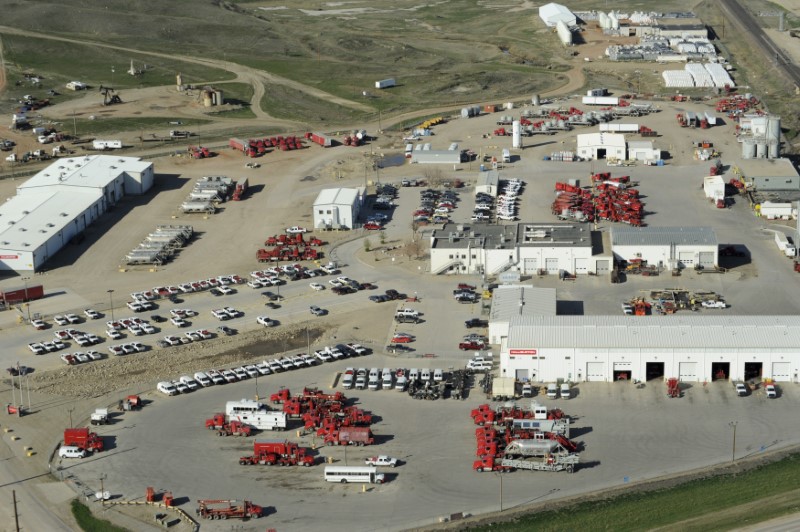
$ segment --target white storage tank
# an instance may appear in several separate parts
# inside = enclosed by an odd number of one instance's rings
[[[512,148],[518,149],[522,147],[521,134],[521,124],[519,120],[512,121]]]
[[[756,158],[766,158],[767,154],[767,147],[765,142],[761,141],[760,141],[756,143]]]
[[[756,154],[756,145],[752,139],[745,139],[742,143],[742,159],[751,159],[755,158]]]

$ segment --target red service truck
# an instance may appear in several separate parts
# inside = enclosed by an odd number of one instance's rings
[[[276,441],[256,440],[254,443],[252,456],[244,456],[239,459],[240,465],[252,465],[256,464],[267,465],[276,465],[289,466],[300,465],[307,467],[314,465],[315,461],[313,457],[309,455],[309,449],[299,446],[295,443],[287,441]]]
[[[369,427],[341,427],[336,430],[325,436],[325,444],[329,446],[336,445],[356,445],[361,446],[374,444],[374,438]]]
[[[90,431],[89,428],[69,428],[64,430],[64,446],[75,446],[80,448],[89,452],[98,451],[102,451],[104,448],[103,439],[95,433]]]

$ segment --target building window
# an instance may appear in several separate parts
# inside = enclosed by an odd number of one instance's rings
[[[474,253],[473,255],[472,253],[471,257],[474,261],[476,259],[476,255]]]
[[[452,254],[450,254],[449,257],[449,259],[454,259],[454,255]]]
[[[330,215],[331,214],[331,210],[327,210],[326,213],[326,214]]]
[[[318,214],[322,215],[324,211],[322,210],[320,210],[319,209]]]

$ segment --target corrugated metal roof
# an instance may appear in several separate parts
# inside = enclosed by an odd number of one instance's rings
[[[514,286],[500,286],[493,291],[490,315],[490,321],[510,321],[513,317],[526,316],[556,316],[556,290],[552,288],[545,288],[529,286],[516,285]]]
[[[598,147],[611,146],[624,149],[626,145],[625,136],[619,133],[599,132],[601,133],[589,133],[577,135],[577,144],[578,148],[585,147]]]
[[[612,241],[612,246],[666,246],[674,244],[683,245],[708,245],[713,246],[717,245],[717,238],[712,228],[708,227],[613,227],[611,231]]]
[[[495,170],[479,171],[476,182],[475,187],[488,186],[492,186],[497,187],[499,183],[499,172]]]
[[[320,191],[313,205],[331,205],[352,206],[359,194],[359,189],[355,188],[329,188]]]
[[[513,318],[509,324],[508,348],[734,348],[741,349],[800,348],[800,316],[621,316],[525,316]]]
[[[126,157],[107,155],[88,155],[80,157],[61,158],[44,169],[19,186],[20,190],[57,185],[63,187],[83,187],[102,188],[112,182],[121,174],[127,171],[136,172],[142,172],[153,163],[143,161],[138,157]]]

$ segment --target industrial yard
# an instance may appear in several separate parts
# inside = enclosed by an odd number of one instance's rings
[[[186,78],[213,73],[214,87],[187,90],[179,77],[159,71],[160,84],[84,93],[77,81],[49,105],[32,98],[13,118],[19,129],[2,135],[18,159],[3,165],[0,217],[11,221],[0,234],[0,289],[4,416],[0,479],[18,506],[0,505],[5,523],[19,513],[25,529],[76,530],[68,502],[77,497],[97,516],[130,530],[311,530],[388,530],[456,528],[586,496],[648,489],[646,483],[743,467],[794,451],[800,442],[795,426],[800,332],[797,258],[800,181],[784,126],[757,86],[736,89],[745,73],[735,69],[691,67],[672,75],[679,53],[698,60],[714,54],[703,41],[669,43],[668,31],[685,31],[692,23],[678,18],[664,24],[662,41],[638,49],[633,36],[617,36],[621,20],[574,6],[585,28],[575,31],[565,7],[538,12],[535,38],[554,50],[576,35],[575,57],[559,52],[555,76],[525,77],[511,65],[481,92],[465,81],[456,99],[438,99],[436,86],[417,92],[407,70],[364,72],[358,90],[336,81],[321,87],[224,57],[196,63]],[[264,87],[279,87],[319,111],[315,120],[260,105]],[[5,50],[26,48],[41,35],[0,29]],[[616,62],[598,55],[616,41],[618,55],[653,54],[653,63]],[[92,121],[118,123],[121,129],[91,133]],[[224,88],[227,73],[254,89]],[[646,22],[638,11],[621,19],[623,27]],[[122,126],[133,119],[153,119],[147,129]],[[263,20],[297,15],[264,8]],[[76,113],[87,130],[70,139]],[[318,100],[330,96],[333,111],[325,116]],[[474,52],[490,62],[490,45]],[[603,74],[618,67],[625,80]],[[39,131],[45,115],[54,131]],[[538,11],[521,6],[529,21]]]

